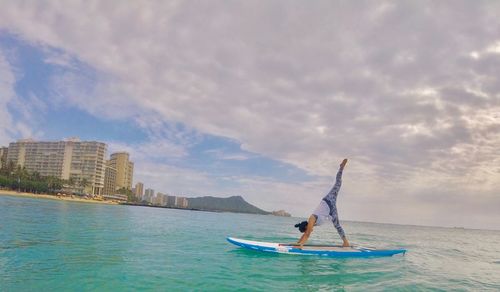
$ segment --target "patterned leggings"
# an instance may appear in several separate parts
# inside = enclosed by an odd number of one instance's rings
[[[343,168],[340,168],[336,176],[336,180],[335,184],[332,189],[322,200],[326,202],[330,209],[330,211],[329,215],[331,216],[333,224],[341,238],[346,238],[345,233],[339,222],[337,210],[336,205],[337,196],[341,186],[342,180],[342,176]]]

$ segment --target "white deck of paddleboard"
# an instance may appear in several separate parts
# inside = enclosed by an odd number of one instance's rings
[[[294,246],[289,245],[283,245],[279,243],[266,242],[246,240],[237,238],[229,238],[243,244],[255,246],[260,247],[274,248],[278,251],[292,247]],[[305,245],[301,250],[320,251],[325,251],[348,252],[361,252],[360,248],[352,247],[329,246],[309,246]]]

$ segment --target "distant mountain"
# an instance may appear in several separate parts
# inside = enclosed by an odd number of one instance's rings
[[[270,214],[270,213],[252,205],[247,202],[240,196],[233,196],[225,198],[216,197],[208,196],[204,196],[206,197],[188,198],[188,207],[193,209],[197,209],[211,211],[220,211],[241,213],[262,214]]]

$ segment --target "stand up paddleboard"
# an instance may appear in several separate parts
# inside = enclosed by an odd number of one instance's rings
[[[227,237],[227,241],[235,245],[245,248],[258,251],[300,255],[315,255],[335,258],[362,257],[371,257],[392,256],[396,254],[403,254],[407,251],[404,249],[380,249],[360,247],[355,246],[351,247],[332,246],[324,245],[304,245],[302,249],[292,244],[285,244],[266,242],[253,241],[229,237]]]

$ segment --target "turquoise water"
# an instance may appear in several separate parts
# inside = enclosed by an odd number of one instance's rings
[[[149,290],[153,291],[204,290],[264,290],[268,291],[287,290],[307,291],[326,290],[366,291],[395,290],[455,290],[500,291],[500,232],[348,222],[343,223],[352,243],[384,247],[405,247],[410,251],[404,256],[364,259],[340,259],[260,253],[239,248],[226,242],[225,236],[232,236],[267,241],[295,241],[299,235],[293,225],[299,219],[256,215],[186,211],[155,208],[93,204],[0,196],[0,291],[40,291],[85,290],[114,291]],[[317,243],[340,242],[332,226],[316,228],[312,240]]]

